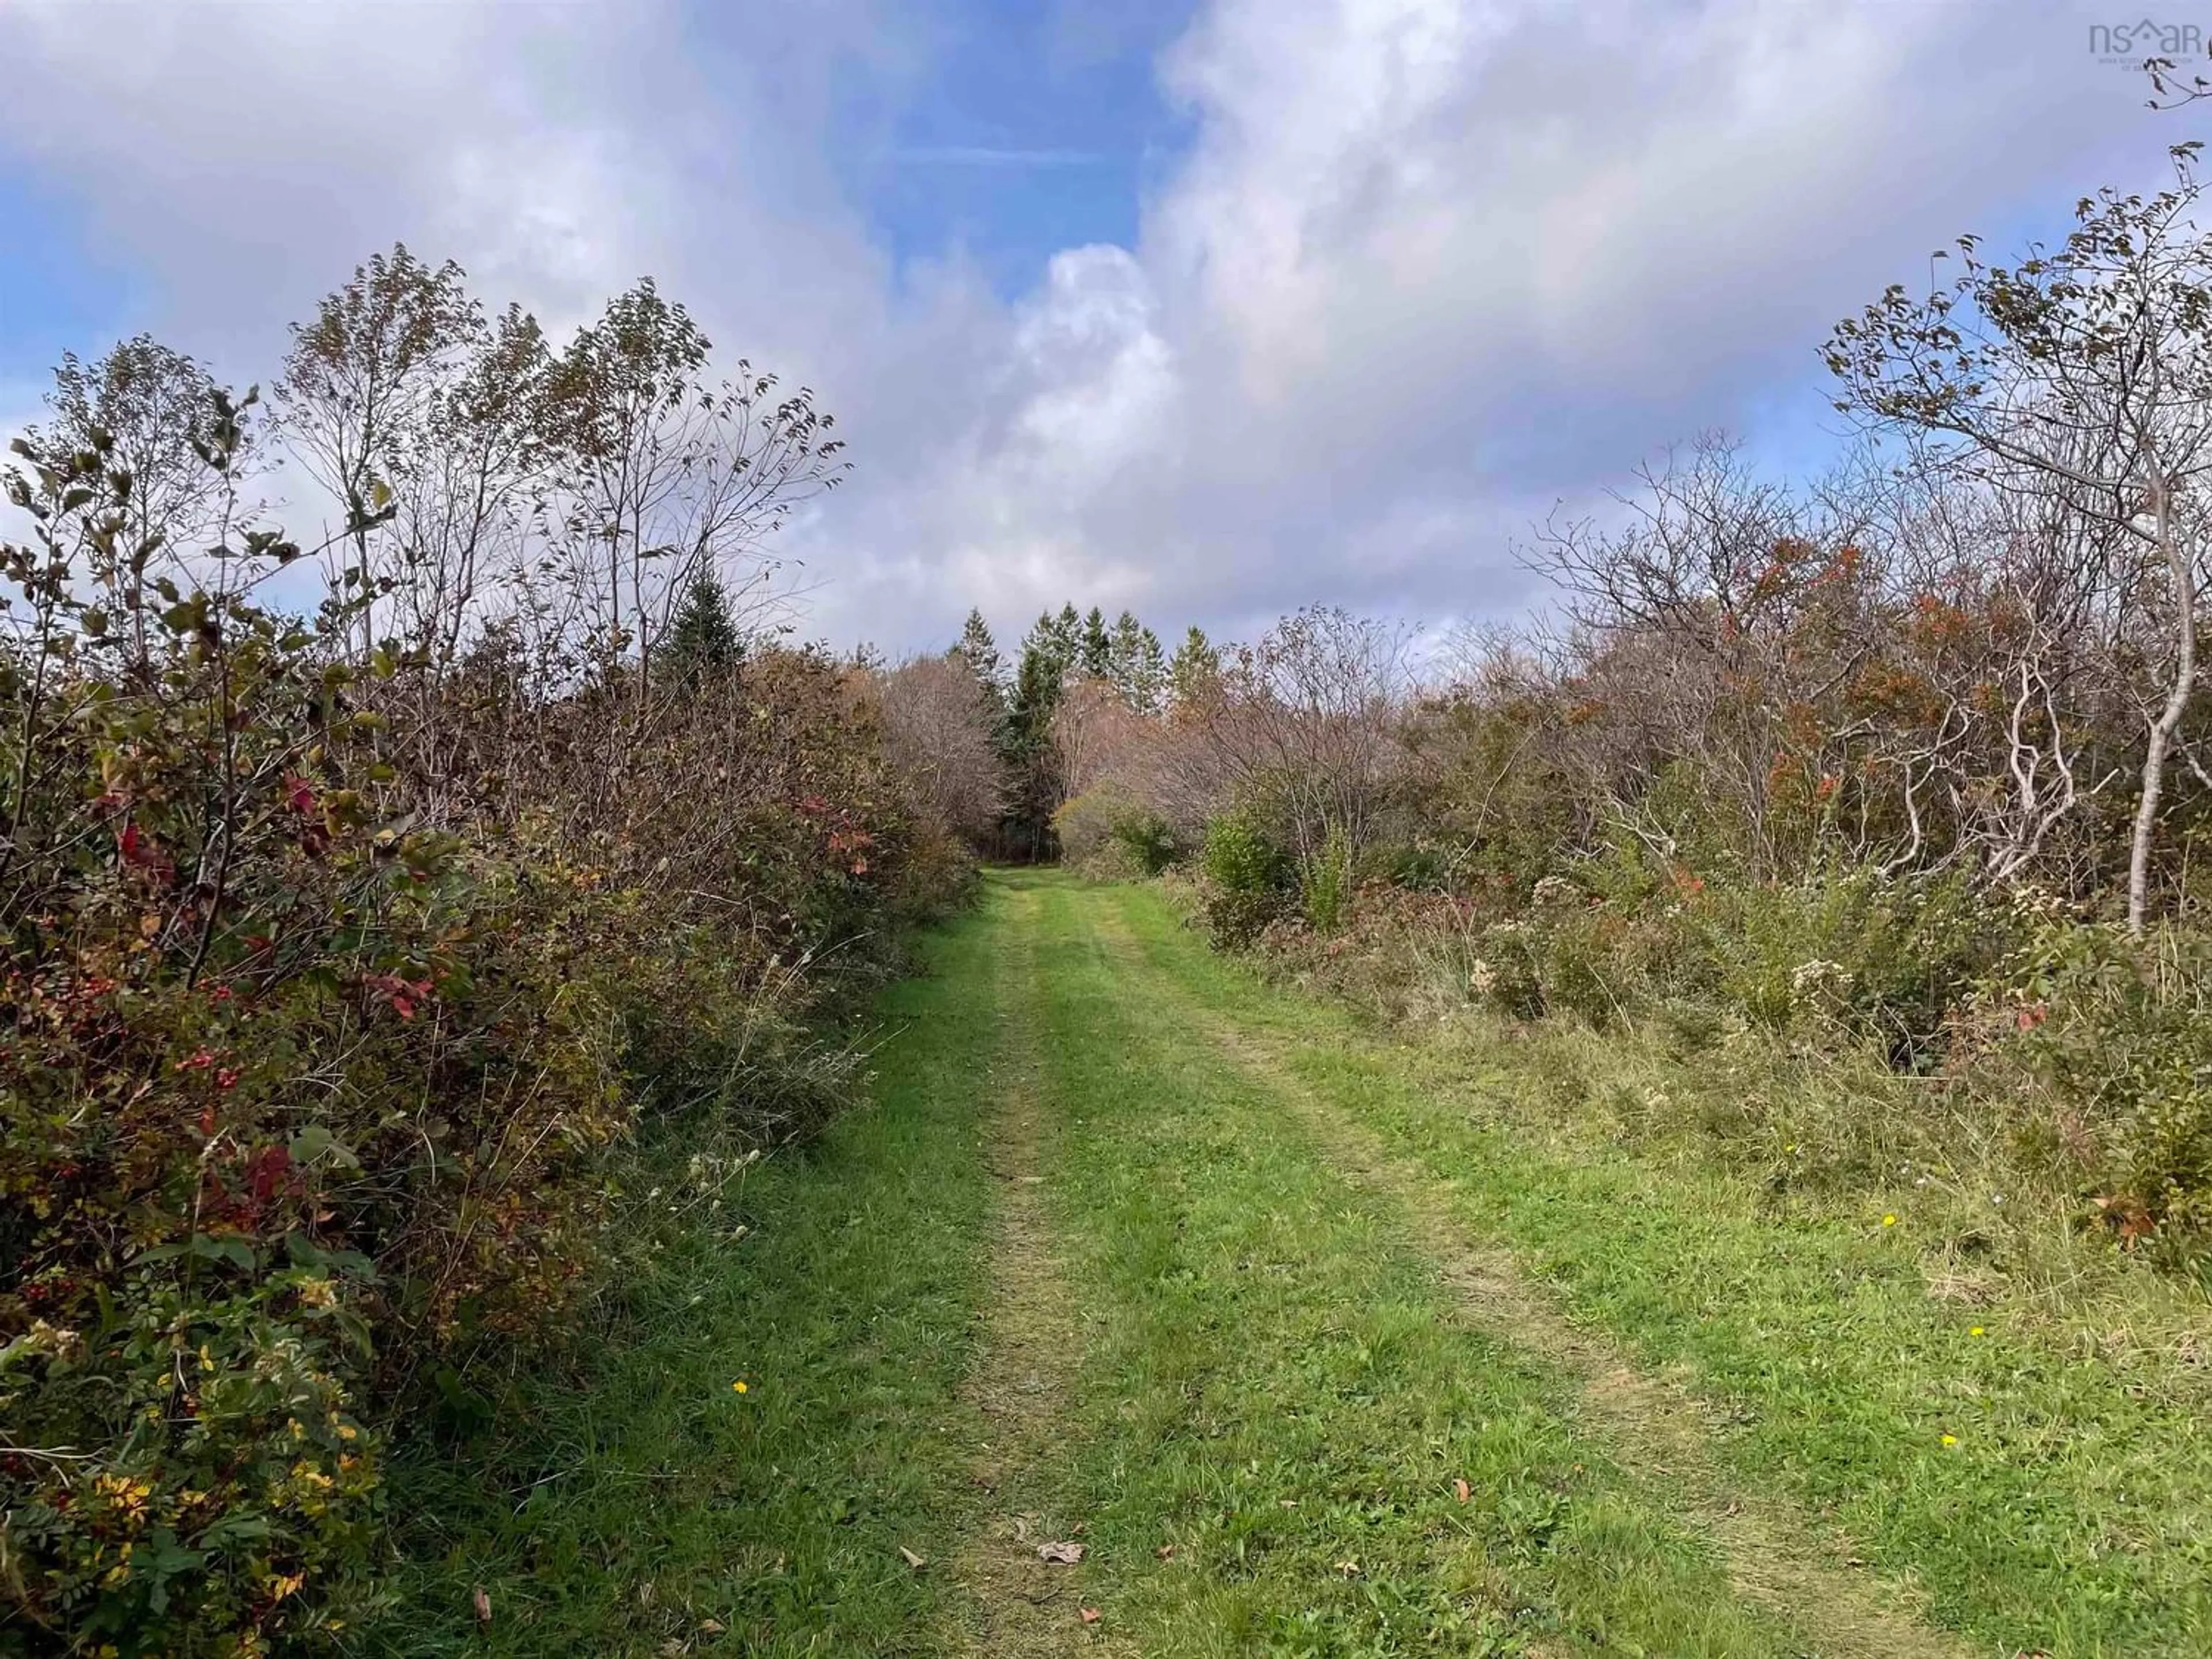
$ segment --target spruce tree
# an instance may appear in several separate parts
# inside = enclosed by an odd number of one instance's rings
[[[1031,746],[1044,743],[1076,654],[1076,641],[1066,624],[1073,616],[1072,606],[1060,619],[1043,614],[1024,639],[1012,690],[1010,715],[1023,744]]]
[[[1101,609],[1094,605],[1084,621],[1080,641],[1080,666],[1085,674],[1098,679],[1109,679],[1112,670],[1112,642]]]
[[[1218,653],[1201,630],[1194,625],[1189,628],[1184,641],[1176,652],[1168,669],[1169,690],[1174,704],[1183,707],[1200,706],[1212,700],[1218,686],[1221,670]]]
[[[1164,702],[1168,676],[1166,654],[1157,635],[1147,626],[1140,629],[1130,673],[1130,707],[1140,714],[1152,715],[1160,712]]]
[[[981,685],[995,690],[1003,685],[1004,665],[987,622],[979,609],[970,609],[954,652],[963,659]]]
[[[1080,653],[1082,626],[1081,620],[1072,603],[1066,603],[1055,617],[1040,618],[1063,672],[1077,665]]]
[[[690,582],[662,648],[676,684],[690,687],[711,676],[726,672],[743,660],[744,642],[737,628],[724,590],[712,569],[701,569]]]
[[[1164,690],[1166,670],[1164,655],[1158,639],[1149,628],[1143,626],[1131,611],[1125,610],[1114,624],[1111,638],[1109,678],[1126,705],[1136,712],[1148,714],[1157,712]]]
[[[1008,816],[1011,836],[1024,844],[1031,858],[1043,857],[1050,848],[1049,817],[1059,805],[1059,779],[1050,732],[1071,664],[1071,638],[1061,620],[1042,615],[1024,641],[1009,702],[1001,751],[1014,781],[1015,802]]]

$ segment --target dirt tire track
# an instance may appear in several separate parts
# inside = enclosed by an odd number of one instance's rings
[[[997,1659],[1036,1659],[1105,1648],[1081,1622],[1083,1569],[1048,1565],[1037,1557],[1037,1545],[1056,1535],[1042,1489],[1046,1463],[1063,1427],[1061,1405],[1073,1380],[1079,1346],[1079,1325],[1045,1207],[1046,1127],[1040,1097],[1041,1060],[1035,1034],[1019,1000],[1036,984],[1034,926],[1008,929],[1019,944],[1002,963],[997,989],[998,1063],[980,1084],[997,1096],[983,1155],[998,1188],[981,1360],[960,1392],[983,1426],[971,1477],[982,1493],[985,1520],[959,1548],[950,1567],[969,1598],[963,1623],[945,1643],[948,1651]],[[1012,900],[1025,921],[1039,906],[1036,893],[1019,893]]]

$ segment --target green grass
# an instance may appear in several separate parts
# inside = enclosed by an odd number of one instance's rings
[[[366,1644],[383,1654],[658,1655],[670,1641],[763,1656],[904,1654],[951,1590],[939,1576],[914,1571],[898,1553],[959,1533],[972,1500],[964,1477],[969,1434],[955,1392],[970,1362],[988,1201],[976,1135],[995,1025],[986,1004],[996,968],[992,936],[973,921],[931,942],[929,974],[892,989],[879,1012],[889,1031],[873,1103],[843,1118],[818,1146],[771,1158],[749,1173],[740,1206],[750,1231],[733,1243],[727,1216],[675,1225],[652,1264],[553,1374],[520,1378],[496,1401],[497,1422],[447,1460],[422,1455],[393,1472],[410,1565],[394,1586],[400,1605]],[[474,1586],[485,1588],[493,1617],[479,1632],[471,1607]],[[684,1149],[662,1153],[672,1189]]]
[[[931,942],[928,974],[888,994],[875,1097],[810,1150],[773,1158],[748,1177],[739,1240],[726,1212],[670,1218],[647,1268],[598,1310],[565,1359],[495,1389],[490,1425],[396,1469],[391,1492],[409,1552],[392,1616],[359,1639],[374,1653],[890,1655],[984,1652],[973,1632],[1022,1630],[1021,1654],[1085,1645],[1164,1659],[1357,1659],[1410,1654],[1726,1656],[1887,1653],[1862,1625],[1790,1603],[1723,1551],[1712,1494],[1731,1487],[1819,1532],[1833,1522],[1887,1579],[1910,1581],[1965,1653],[2139,1656],[2212,1652],[2212,1462],[2204,1382],[2179,1354],[2124,1365],[1993,1306],[1975,1313],[1931,1299],[1911,1218],[1776,1206],[1754,1181],[1546,1128],[1529,1103],[1559,1098],[1540,1046],[1402,1043],[1212,956],[1154,891],[1035,872],[994,876],[981,908]],[[1706,1407],[1705,1483],[1660,1429],[1636,1444],[1636,1409],[1604,1406],[1553,1335],[1502,1318],[1439,1269],[1440,1231],[1506,1249],[1559,1313]],[[1002,1087],[1021,1094],[1052,1272],[994,1275],[990,1133]],[[992,1620],[973,1601],[1030,1581],[981,1572],[1018,1511],[1089,1548],[1038,1620]],[[988,1492],[975,1480],[1006,1420],[977,1402],[978,1378],[1020,1384],[1030,1360],[1002,1343],[1051,1333],[1067,1347],[1012,1477]],[[1390,1181],[1353,1165],[1335,1122],[1394,1158]],[[658,1153],[672,1186],[684,1149]]]
[[[2102,1354],[2009,1328],[2002,1305],[1974,1310],[1934,1300],[1908,1214],[1887,1227],[1878,1204],[1856,1213],[1777,1215],[1756,1185],[1719,1170],[1656,1165],[1543,1134],[1508,1109],[1529,1059],[1506,1048],[1474,1056],[1378,1039],[1341,1011],[1268,988],[1236,965],[1212,957],[1152,892],[1117,898],[1172,998],[1270,1044],[1291,1072],[1428,1169],[1452,1215],[1475,1237],[1503,1243],[1553,1289],[1571,1316],[1615,1336],[1652,1368],[1678,1368],[1732,1425],[1720,1442],[1734,1468],[1781,1486],[1847,1525],[1877,1565],[1917,1577],[1941,1620],[2001,1651],[2045,1650],[2057,1656],[2212,1652],[2212,1462],[2201,1365],[2113,1365]]]
[[[1734,1599],[1711,1554],[1621,1475],[1576,1425],[1572,1385],[1501,1344],[1456,1327],[1434,1266],[1409,1247],[1388,1209],[1362,1196],[1291,1129],[1263,1086],[1176,1024],[1146,964],[1106,947],[1094,925],[1105,895],[1030,876],[1048,887],[1042,943],[1046,1105],[1058,1127],[1050,1194],[1091,1331],[1063,1506],[1076,1514],[1086,1496],[1094,1553],[1089,1588],[1112,1629],[1147,1656],[1341,1656],[1562,1651],[1718,1655],[1796,1652],[1785,1634]]]

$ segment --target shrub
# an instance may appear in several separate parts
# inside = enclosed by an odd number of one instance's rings
[[[1351,883],[1351,859],[1349,844],[1340,826],[1331,825],[1322,850],[1302,873],[1301,895],[1304,917],[1314,928],[1324,933],[1334,933],[1340,923]]]
[[[1486,1000],[1515,1019],[1534,1019],[1546,1012],[1547,1005],[1537,948],[1526,921],[1508,920],[1489,925],[1479,936],[1480,954],[1469,964],[1468,987],[1474,997]]]
[[[1216,942],[1229,948],[1247,945],[1272,921],[1285,912],[1293,897],[1294,864],[1285,848],[1249,812],[1232,812],[1216,818],[1208,824],[1202,861],[1208,927]]]
[[[622,664],[535,673],[496,641],[441,672],[400,648],[358,643],[379,587],[360,573],[308,620],[256,601],[256,582],[300,555],[275,532],[240,532],[209,586],[148,573],[153,547],[119,533],[132,486],[96,442],[82,451],[29,444],[12,492],[40,540],[5,552],[28,629],[0,647],[0,793],[11,814],[0,873],[0,1577],[19,1644],[142,1655],[241,1654],[335,1638],[375,1597],[380,1463],[397,1425],[486,1345],[531,1343],[598,1268],[622,1173],[613,1157],[647,1113],[719,1112],[756,1144],[808,1133],[848,1094],[854,1062],[805,1030],[823,962],[964,881],[970,865],[886,765],[867,682],[821,653],[767,647],[652,694]],[[244,412],[222,400],[200,441],[224,479]]]
[[[1117,818],[1112,828],[1112,838],[1124,850],[1139,872],[1149,877],[1161,873],[1182,855],[1172,827],[1157,813],[1139,807]]]
[[[1395,888],[1415,892],[1439,892],[1447,890],[1451,872],[1449,859],[1441,848],[1422,844],[1408,844],[1390,848],[1376,860],[1384,879]]]
[[[1925,1070],[1939,1058],[1949,1020],[1979,979],[2002,958],[2011,941],[2010,912],[1977,897],[1960,878],[1940,876],[1889,878],[1870,869],[1820,874],[1793,883],[1729,889],[1706,896],[1698,909],[1723,1002],[1771,1030],[1834,1026],[1883,1044],[1899,1070]]]
[[[1069,799],[1054,813],[1051,822],[1067,864],[1099,875],[1157,875],[1174,861],[1179,853],[1172,830],[1158,814],[1142,805],[1123,789],[1109,781]]]
[[[2139,944],[2117,927],[2047,920],[2008,960],[1991,984],[1988,1006],[2014,1055],[2046,1091],[2055,1113],[2047,1130],[2051,1149],[2081,1169],[2106,1221],[2130,1243],[2157,1232],[2201,1238],[2212,1224],[2212,939],[2188,927],[2167,927]]]

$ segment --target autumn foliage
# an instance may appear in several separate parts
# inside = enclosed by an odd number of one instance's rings
[[[598,486],[558,404],[533,405],[528,475],[506,478],[520,516],[465,532],[425,515],[517,411],[465,380],[418,331],[405,341],[431,368],[390,397],[360,470],[334,477],[345,522],[328,547],[302,549],[253,510],[258,411],[140,342],[63,389],[56,422],[17,445],[10,493],[31,533],[4,553],[15,629],[0,658],[0,1650],[240,1655],[328,1643],[359,1619],[380,1571],[380,1471],[402,1413],[466,1399],[474,1356],[540,1340],[597,1276],[623,1214],[621,1158],[641,1134],[763,1147],[807,1133],[852,1095],[854,1062],[811,1029],[825,998],[883,956],[878,941],[962,890],[967,855],[882,741],[878,676],[733,618],[744,649],[687,663],[679,631],[650,651],[638,639],[673,606],[650,543],[565,540],[568,510]],[[307,339],[326,391],[369,360],[346,329],[375,307],[337,306]],[[516,398],[546,396],[525,362]]]

